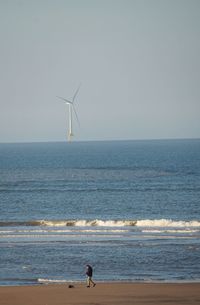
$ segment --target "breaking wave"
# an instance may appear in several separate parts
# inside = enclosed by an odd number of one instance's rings
[[[64,283],[68,283],[70,281],[58,279],[44,279],[40,278],[36,281],[39,283],[47,284],[52,283],[60,284]]]
[[[96,219],[94,220],[83,220],[45,220],[23,221],[0,221],[0,227],[6,227],[31,226],[35,226],[44,227],[42,226],[51,227],[76,227],[74,226],[81,227],[92,227],[90,226],[97,227],[128,227],[132,226],[141,227],[174,227],[183,228],[200,227],[200,221],[196,220],[186,221],[174,221],[170,219],[159,219],[151,220],[147,219],[145,220],[100,220]]]
[[[160,219],[156,220],[138,220],[136,224],[137,226],[144,227],[177,227],[181,228],[190,227],[200,227],[200,221],[195,220],[189,221],[175,221],[168,219]]]

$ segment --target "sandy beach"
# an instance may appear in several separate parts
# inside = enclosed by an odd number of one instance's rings
[[[200,304],[200,283],[169,284],[145,283],[121,283],[98,283],[95,288],[86,288],[84,284],[73,284],[74,288],[68,288],[68,285],[52,285],[9,287],[0,287],[0,304],[3,305],[67,305],[73,304],[80,305],[113,305],[120,304],[124,305],[133,304],[152,304],[156,305],[167,304],[173,305],[174,304],[182,304],[180,305],[189,304]]]

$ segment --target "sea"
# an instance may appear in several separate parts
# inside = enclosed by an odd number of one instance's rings
[[[38,285],[52,283],[62,283],[85,282],[85,264],[90,264],[94,271],[93,277],[96,282],[113,281],[154,282],[200,282],[200,139],[174,140],[106,141],[76,142],[28,143],[0,144],[0,286]]]

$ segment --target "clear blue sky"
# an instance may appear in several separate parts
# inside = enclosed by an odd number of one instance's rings
[[[67,107],[55,97],[59,95],[70,99],[81,81],[82,85],[76,101],[76,108],[81,126],[74,122],[75,140],[96,140],[182,138],[200,137],[200,0],[195,0],[39,0],[0,0],[0,35],[1,39],[0,58],[0,142],[65,141],[67,129]]]

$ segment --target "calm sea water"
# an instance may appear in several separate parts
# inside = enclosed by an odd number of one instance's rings
[[[77,142],[69,143],[0,144],[0,285],[24,285],[53,282],[84,281],[85,264],[90,263],[94,268],[94,278],[98,281],[130,280],[135,281],[200,281],[200,140],[164,140],[160,141]]]

